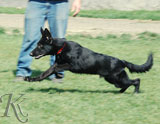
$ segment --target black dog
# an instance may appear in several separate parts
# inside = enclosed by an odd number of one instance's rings
[[[34,78],[28,77],[25,78],[26,81],[40,81],[46,78],[52,74],[57,74],[57,72],[59,72],[63,70],[68,70],[75,73],[97,74],[101,76],[99,77],[104,77],[104,79],[110,83],[115,85],[117,88],[121,88],[120,92],[123,93],[129,86],[134,85],[135,87],[135,92],[138,93],[139,91],[140,83],[140,79],[130,80],[127,75],[127,74],[123,68],[127,67],[131,73],[134,72],[140,73],[145,72],[150,70],[153,64],[153,58],[152,54],[149,55],[147,60],[145,64],[141,65],[136,65],[131,63],[124,60],[120,60],[117,58],[102,54],[94,52],[88,49],[83,47],[79,44],[72,41],[68,41],[64,39],[56,38],[52,38],[50,33],[46,28],[45,30],[41,29],[42,37],[38,43],[37,47],[29,54],[37,59],[38,59],[46,55],[56,55],[56,61],[54,65],[52,66],[46,71],[39,76]]]

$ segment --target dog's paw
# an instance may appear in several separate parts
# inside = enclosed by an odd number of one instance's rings
[[[33,78],[29,77],[25,77],[24,80],[29,82],[33,82],[34,81]]]
[[[40,77],[25,77],[24,80],[29,82],[33,82],[40,81],[39,78]]]

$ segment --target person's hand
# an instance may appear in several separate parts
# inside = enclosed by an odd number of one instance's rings
[[[81,5],[81,0],[74,0],[74,3],[73,1],[71,12],[74,12],[73,15],[74,18],[80,11]]]

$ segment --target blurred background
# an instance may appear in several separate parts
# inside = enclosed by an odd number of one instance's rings
[[[160,0],[82,0],[82,9],[109,9],[126,10],[159,10],[160,8]],[[26,7],[27,0],[0,0],[0,6],[13,7]],[[74,2],[72,1],[74,0],[70,0],[70,3]]]

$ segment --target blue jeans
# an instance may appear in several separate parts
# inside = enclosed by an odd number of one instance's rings
[[[52,35],[52,37],[65,38],[66,31],[67,27],[69,10],[69,5],[68,0],[54,1],[55,0],[50,1],[44,0],[29,0],[28,5],[26,10],[25,19],[25,28],[24,26],[25,32],[21,49],[18,61],[17,68],[16,76],[31,76],[32,72],[30,68],[31,63],[32,61],[32,57],[29,55],[32,50],[36,47],[37,43],[40,39],[41,37],[40,28],[43,27],[44,27],[45,20],[47,20],[49,25],[50,30]],[[55,60],[55,56],[51,56],[50,63],[52,65],[54,64]],[[50,78],[54,78],[55,76],[56,75],[51,75]],[[61,72],[62,74],[65,72]]]

